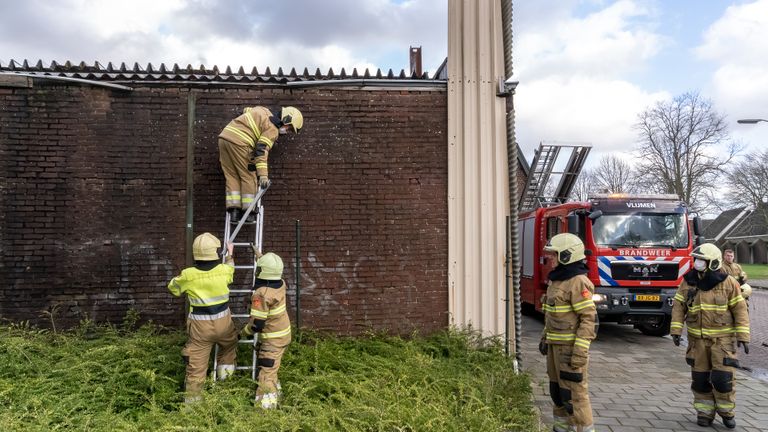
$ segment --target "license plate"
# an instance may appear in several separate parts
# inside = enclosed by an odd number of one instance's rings
[[[660,295],[635,295],[635,301],[643,301],[656,302],[660,301]]]

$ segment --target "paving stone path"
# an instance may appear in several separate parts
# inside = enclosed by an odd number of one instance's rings
[[[603,323],[600,328],[598,339],[592,343],[589,373],[589,386],[597,430],[603,432],[640,432],[727,431],[718,418],[712,427],[698,427],[690,390],[690,369],[684,360],[685,347],[674,347],[670,337],[648,337],[628,326]],[[537,347],[543,326],[542,317],[527,317],[523,318],[523,369],[531,374],[537,408],[541,411],[544,431],[551,430],[552,418],[545,358],[539,354]],[[739,371],[736,378],[737,402],[737,432],[768,432],[768,380],[762,380],[754,374]],[[748,357],[765,355],[762,350],[752,350]],[[759,316],[755,311],[751,305],[751,317]],[[768,320],[768,314],[760,313],[764,320]],[[764,292],[766,300],[768,308],[768,292]]]

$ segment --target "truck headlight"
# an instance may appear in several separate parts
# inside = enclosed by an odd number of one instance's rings
[[[592,300],[597,303],[605,302],[607,300],[607,296],[603,294],[596,293],[592,295]]]

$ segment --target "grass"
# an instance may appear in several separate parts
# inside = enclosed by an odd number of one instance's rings
[[[768,279],[768,265],[764,264],[740,264],[743,270],[747,273],[748,279]]]
[[[180,354],[186,335],[148,325],[134,331],[110,327],[99,327],[87,322],[71,332],[57,333],[17,325],[0,327],[0,431],[86,430],[91,431],[511,431],[536,431],[536,419],[531,407],[528,376],[515,374],[497,339],[482,339],[467,331],[448,331],[429,337],[403,338],[374,335],[353,339],[327,337],[305,332],[300,343],[294,342],[284,356],[280,374],[284,393],[279,410],[265,411],[252,407],[254,384],[244,373],[217,385],[208,384],[204,401],[190,407],[183,406],[180,388],[185,373]],[[242,351],[239,359],[248,359],[248,351]]]

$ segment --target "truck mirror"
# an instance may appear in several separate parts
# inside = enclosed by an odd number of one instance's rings
[[[701,221],[700,217],[696,216],[697,217],[694,217],[692,221],[693,223],[693,230],[695,235],[698,236],[702,236]]]
[[[593,221],[602,216],[603,213],[602,210],[595,210],[597,211],[590,212],[588,216],[589,218],[589,219]]]
[[[696,235],[694,238],[694,246],[699,246],[705,242],[705,237],[700,235]]]

